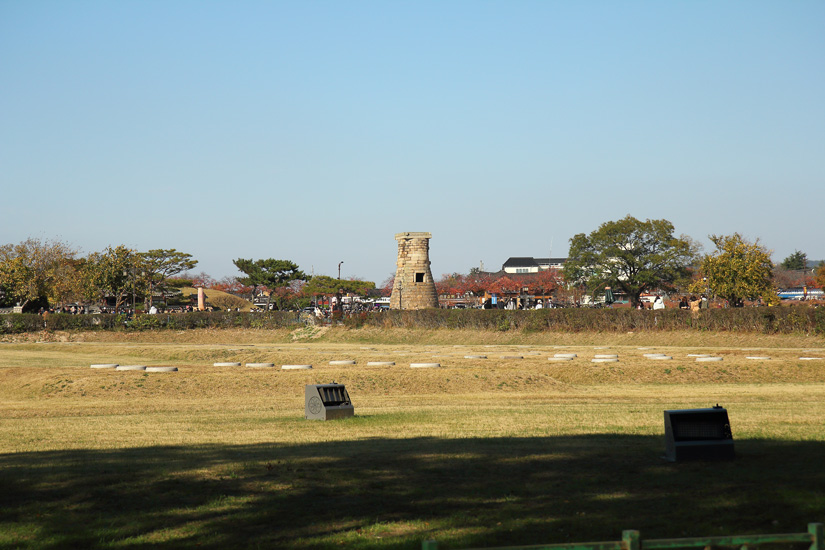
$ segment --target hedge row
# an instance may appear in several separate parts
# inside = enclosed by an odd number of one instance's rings
[[[825,308],[799,307],[777,307],[773,308],[743,308],[703,310],[696,316],[685,310],[588,309],[556,309],[521,311],[493,310],[445,310],[391,311],[378,314],[369,314],[348,318],[345,323],[353,327],[364,326],[440,329],[453,329],[540,332],[545,331],[577,332],[590,331],[613,332],[642,331],[667,331],[682,330],[825,334]]]
[[[298,313],[288,312],[272,312],[268,314],[254,313],[226,312],[199,312],[147,315],[140,315],[131,319],[124,315],[108,314],[88,315],[52,314],[45,317],[37,314],[10,314],[0,316],[0,334],[9,334],[40,331],[45,329],[50,330],[89,330],[124,331],[163,330],[163,329],[182,330],[201,328],[244,328],[271,329],[289,327],[302,323]]]
[[[522,311],[490,310],[446,310],[396,311],[364,313],[344,318],[343,323],[352,329],[367,326],[390,328],[454,329],[534,332],[547,331],[574,332],[593,331],[608,332],[685,330],[743,332],[825,334],[825,308],[796,307],[716,309],[705,310],[697,315],[682,310],[582,309],[557,309]],[[245,313],[227,312],[197,312],[174,314],[142,315],[130,319],[123,315],[83,315],[55,314],[45,317],[35,314],[11,314],[0,316],[0,334],[35,332],[42,330],[97,330],[128,331],[207,328],[243,328],[266,329],[287,328],[302,324],[308,317],[293,312]]]

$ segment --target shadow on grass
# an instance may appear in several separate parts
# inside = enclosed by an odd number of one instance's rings
[[[667,463],[662,460],[662,437],[622,435],[591,435],[570,437],[454,439],[379,439],[294,445],[264,444],[257,445],[135,448],[110,451],[81,450],[0,455],[0,545],[18,548],[198,547],[203,548],[420,548],[420,540],[437,537],[445,548],[620,539],[622,529],[640,529],[643,538],[806,531],[806,523],[825,520],[825,442],[736,441],[737,460],[726,462]]]

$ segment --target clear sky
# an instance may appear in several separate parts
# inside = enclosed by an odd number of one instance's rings
[[[334,1],[0,0],[0,242],[15,243],[30,237],[68,241],[86,254],[119,243],[141,250],[171,248],[190,253],[213,278],[240,274],[231,263],[236,257],[290,259],[306,271],[334,276],[359,277],[379,283],[395,272],[397,231],[429,231],[433,275],[466,271],[482,264],[494,271],[510,256],[565,257],[571,237],[630,214],[640,219],[666,219],[711,250],[707,235],[738,232],[769,247],[777,263],[798,249],[813,259],[825,259],[825,1],[764,1]]]

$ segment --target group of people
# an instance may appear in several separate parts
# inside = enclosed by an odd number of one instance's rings
[[[499,298],[494,302],[492,298],[489,298],[481,305],[481,309],[499,309],[512,310],[535,309],[542,309],[559,307],[552,300],[548,299],[545,301],[539,299],[534,302],[520,298]]]
[[[660,295],[656,295],[653,301],[646,305],[646,302],[640,300],[638,306],[637,304],[637,309],[651,309],[656,310],[665,309],[665,304],[663,299]]]
[[[705,309],[709,307],[709,303],[707,297],[704,295],[698,297],[691,295],[689,299],[685,296],[682,296],[679,305],[679,309],[688,309],[693,312],[697,312],[701,309]]]
[[[166,308],[163,307],[159,308],[153,304],[147,311],[148,314],[169,313],[184,313],[198,311],[196,307],[190,305],[182,306],[174,306]],[[207,306],[205,311],[213,311],[214,308]]]
[[[38,312],[40,315],[49,314],[61,313],[68,314],[87,314],[92,312],[85,306],[70,305],[72,306],[52,307],[47,308],[41,307]]]
[[[73,315],[99,313],[106,314],[119,314],[130,315],[134,314],[134,310],[130,307],[119,307],[121,308],[107,307],[93,308],[82,305],[70,305],[68,306],[62,306],[45,308],[41,307],[38,312],[40,315],[57,314],[69,314]],[[183,313],[196,311],[198,309],[190,305],[166,308],[162,308],[152,305],[146,312],[150,314],[167,313]],[[212,311],[213,307],[207,307],[207,311]]]

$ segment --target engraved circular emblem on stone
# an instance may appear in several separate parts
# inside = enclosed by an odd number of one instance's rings
[[[322,409],[322,403],[319,397],[315,396],[310,398],[308,406],[309,410],[312,414],[319,414]]]

